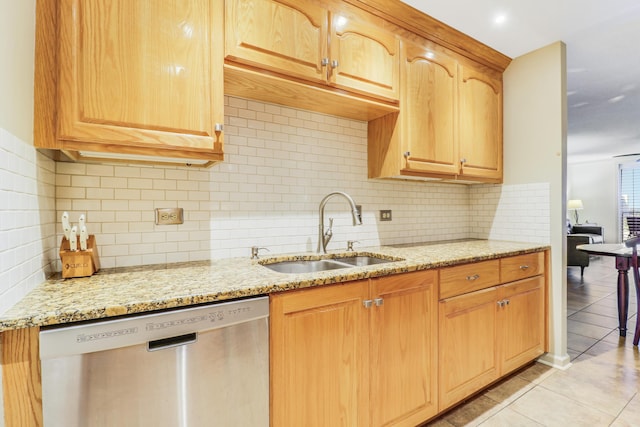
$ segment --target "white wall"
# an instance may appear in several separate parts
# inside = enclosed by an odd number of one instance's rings
[[[614,159],[608,159],[597,161],[568,164],[567,169],[567,199],[579,199],[583,201],[584,209],[578,211],[579,219],[582,224],[586,221],[603,225],[606,243],[616,243],[622,241],[618,231],[619,227],[618,214],[618,197],[617,193],[618,179],[618,162]],[[566,213],[574,224],[574,211]]]
[[[566,53],[564,44],[559,42],[514,59],[504,74],[504,163],[505,169],[503,191],[528,184],[536,184],[548,188],[549,212],[549,242],[551,246],[550,319],[550,353],[544,358],[547,362],[559,367],[566,366],[569,362],[566,339],[566,241],[564,224],[565,218],[566,172]],[[522,227],[527,228],[529,224],[523,222]]]
[[[526,242],[550,244],[550,188],[549,183],[534,183],[532,184],[497,185],[482,185],[472,187],[470,196],[472,210],[471,219],[471,237],[498,240],[512,240]]]
[[[22,1],[0,0],[0,57],[4,58],[6,66],[0,68],[0,155],[0,314],[6,310],[44,280],[54,261],[55,163],[33,149],[33,94],[35,18],[35,1]]]
[[[35,20],[35,0],[0,0],[0,57],[4,63],[0,71],[0,313],[17,301],[29,289],[45,279],[42,259],[44,251],[41,244],[40,219],[38,208],[40,186],[38,176],[46,176],[51,184],[53,161],[50,169],[37,167],[38,157],[31,146],[33,122],[33,87]],[[4,425],[3,408],[0,404],[0,425]],[[2,401],[2,390],[0,386],[0,401]],[[53,209],[53,204],[48,208]]]

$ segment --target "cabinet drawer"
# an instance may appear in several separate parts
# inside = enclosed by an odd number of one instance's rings
[[[500,259],[500,282],[505,283],[539,275],[544,273],[544,253],[540,252],[504,258]]]
[[[440,287],[439,298],[442,299],[454,296],[459,295],[493,286],[499,283],[500,274],[499,270],[500,266],[499,260],[492,260],[446,268],[442,269],[440,273]]]

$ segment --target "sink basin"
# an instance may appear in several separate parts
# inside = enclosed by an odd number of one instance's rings
[[[277,272],[294,274],[318,272],[323,271],[352,267],[352,265],[344,264],[346,263],[335,262],[331,260],[298,260],[296,261],[285,261],[268,264],[263,264],[263,266]]]
[[[335,261],[342,262],[356,267],[373,265],[391,262],[394,260],[385,259],[371,256],[354,256],[352,257],[346,257],[336,258]]]
[[[386,259],[373,256],[363,255],[357,256],[311,260],[305,260],[285,261],[261,264],[265,267],[277,272],[293,274],[309,273],[325,271],[337,269],[361,267],[396,261],[400,259]]]

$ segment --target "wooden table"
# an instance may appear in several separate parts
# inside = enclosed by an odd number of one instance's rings
[[[611,256],[615,257],[615,264],[618,271],[617,286],[618,303],[619,325],[620,336],[625,338],[627,330],[628,305],[629,299],[629,285],[628,272],[631,266],[632,249],[622,244],[584,244],[576,247],[577,249],[593,255]],[[636,292],[640,296],[640,290],[636,283]]]

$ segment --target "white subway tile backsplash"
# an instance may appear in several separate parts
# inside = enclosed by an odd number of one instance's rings
[[[35,150],[31,144],[15,137],[0,127],[0,313],[5,311],[46,278],[53,270],[56,243],[54,235],[55,209],[55,166],[53,161]]]
[[[57,250],[61,236],[57,218],[67,209],[75,222],[80,214],[86,213],[90,233],[96,235],[103,267],[110,267],[243,256],[249,256],[249,246],[268,246],[270,255],[288,252],[315,251],[317,243],[318,207],[320,200],[331,191],[347,191],[363,209],[364,225],[353,228],[346,201],[334,197],[327,205],[327,215],[335,218],[333,239],[329,249],[345,249],[347,240],[360,240],[360,247],[383,244],[411,243],[472,237],[548,242],[549,189],[547,184],[515,186],[486,185],[468,186],[424,182],[367,180],[367,123],[250,100],[225,96],[225,162],[208,169],[168,166],[146,166],[115,164],[54,163],[0,128],[0,180],[0,273],[0,313],[45,277],[45,271],[60,267]],[[183,225],[155,226],[154,210],[159,207],[182,207],[186,213]],[[387,223],[378,221],[379,209],[393,209],[393,221]],[[11,199],[11,210],[3,203]]]

